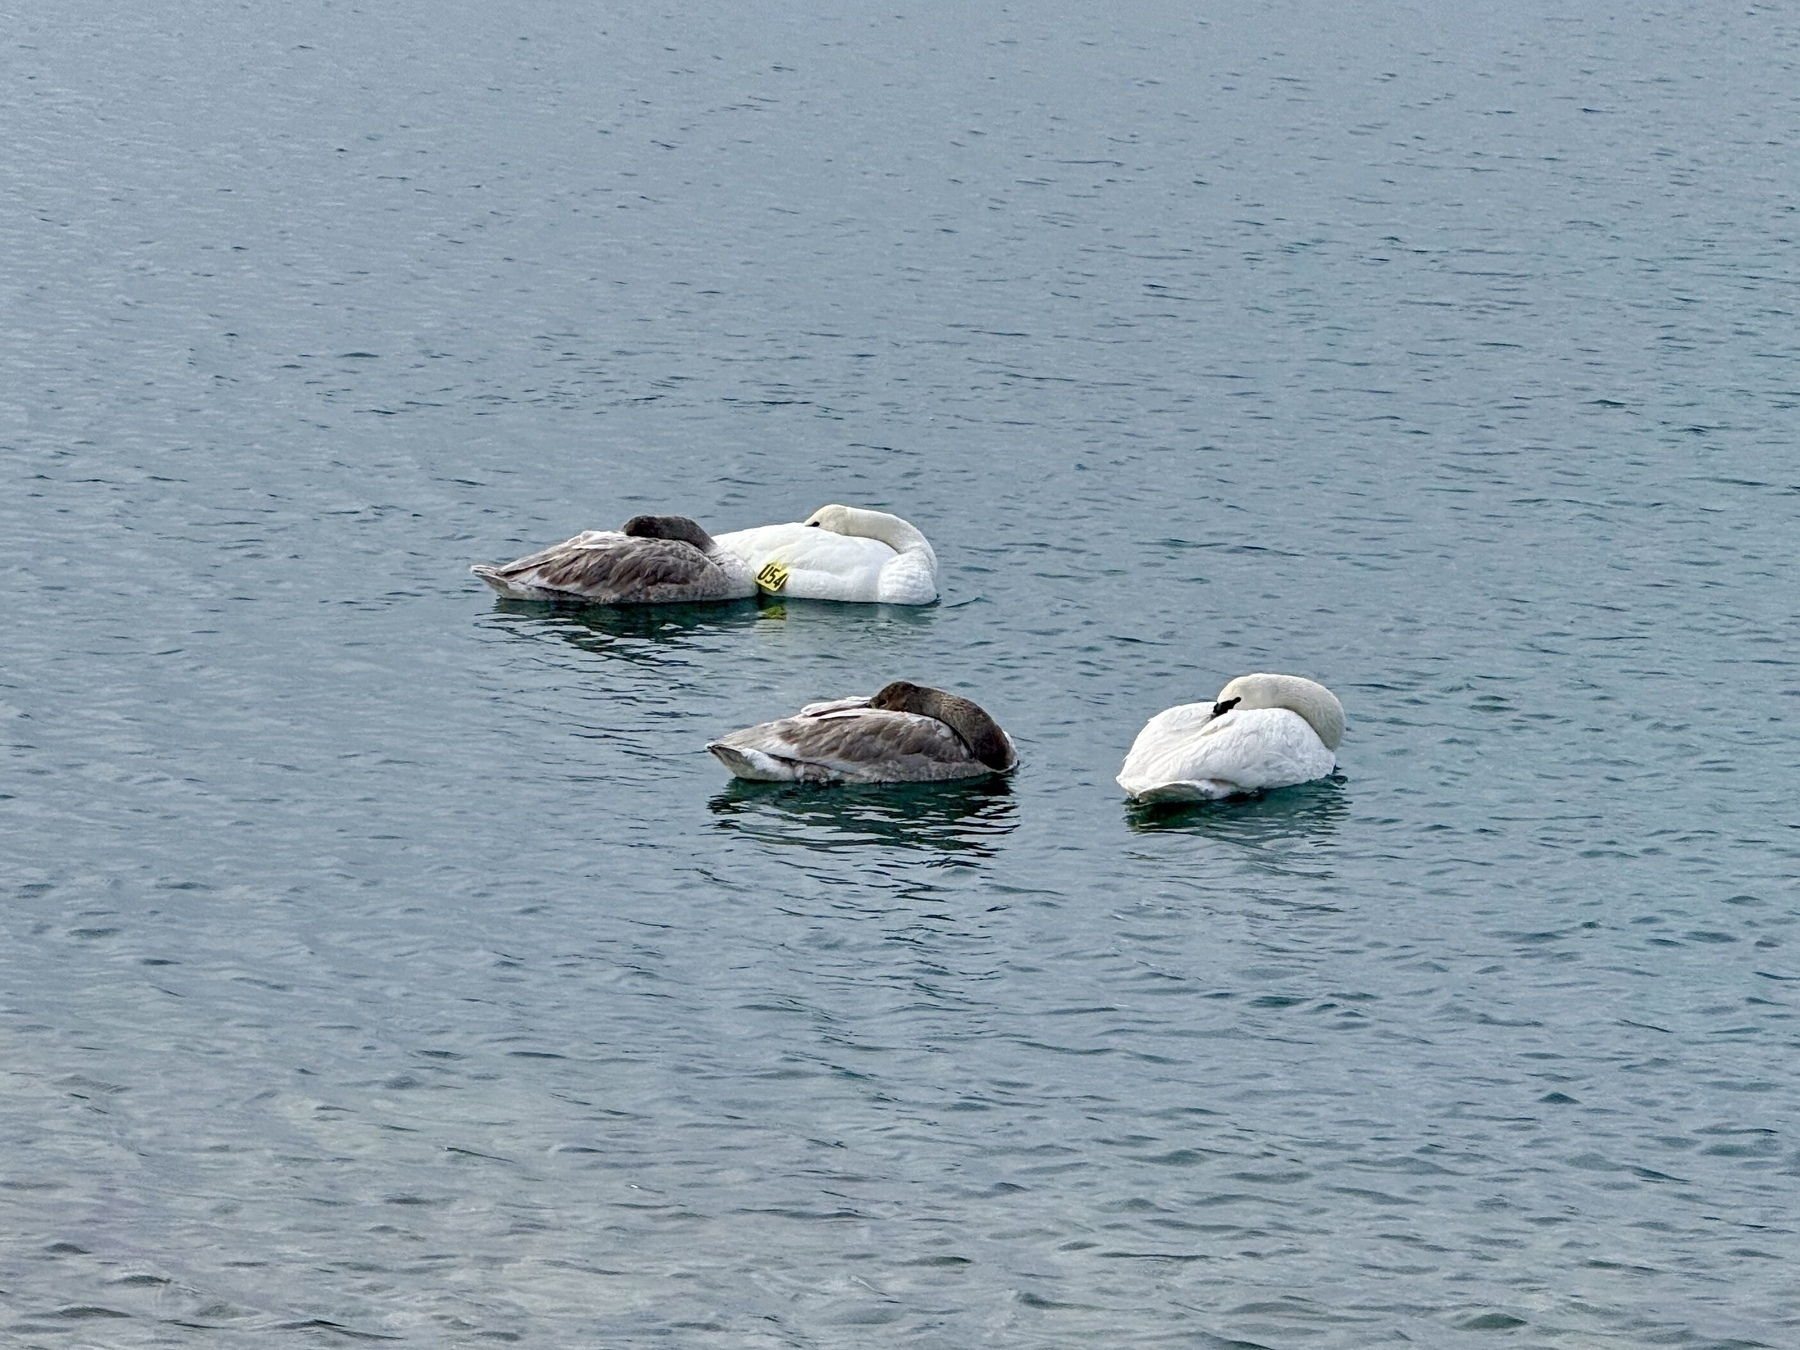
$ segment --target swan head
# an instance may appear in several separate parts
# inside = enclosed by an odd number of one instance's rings
[[[622,529],[626,536],[645,538],[659,538],[687,542],[704,552],[710,551],[715,547],[713,538],[693,519],[677,515],[638,515],[628,521]]]
[[[860,533],[856,526],[855,517],[872,513],[839,504],[832,504],[821,507],[810,515],[803,523],[809,527],[829,529],[836,534],[853,535]]]
[[[995,721],[975,703],[945,691],[896,680],[885,686],[869,699],[868,706],[877,709],[912,713],[933,718],[949,726],[964,742],[979,761],[991,769],[1003,772],[1014,767],[1017,755],[1010,741]]]
[[[872,538],[887,544],[898,552],[928,546],[922,533],[902,518],[885,512],[836,504],[820,507],[805,520],[805,526],[823,528],[841,535]]]
[[[1213,716],[1220,716],[1233,709],[1285,708],[1296,713],[1309,723],[1327,749],[1335,751],[1341,742],[1345,728],[1345,714],[1340,701],[1323,685],[1304,677],[1267,673],[1255,673],[1234,678],[1219,693],[1213,707]]]

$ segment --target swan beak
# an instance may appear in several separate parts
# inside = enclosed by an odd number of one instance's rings
[[[1241,702],[1241,697],[1228,700],[1217,701],[1213,706],[1211,716],[1215,718],[1220,717],[1234,708]]]

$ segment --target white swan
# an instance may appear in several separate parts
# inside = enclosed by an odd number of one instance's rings
[[[991,717],[974,702],[940,690],[897,680],[870,697],[854,697],[807,705],[798,715],[736,731],[706,746],[739,779],[825,783],[929,782],[971,778],[1011,770],[1018,759],[1013,744]]]
[[[585,531],[561,543],[500,566],[473,564],[470,570],[503,597],[532,600],[575,600],[612,604],[652,604],[749,598],[757,592],[752,573],[735,553],[722,548],[699,524],[683,516],[643,516],[628,521],[622,531]]]
[[[1133,799],[1144,802],[1209,800],[1308,782],[1332,773],[1345,725],[1343,705],[1324,685],[1298,676],[1258,673],[1233,678],[1212,703],[1183,704],[1155,715],[1138,734],[1116,780]]]
[[[719,535],[718,545],[740,558],[763,591],[795,598],[918,605],[931,603],[937,596],[937,560],[931,545],[914,525],[888,513],[833,504],[820,508],[803,522],[758,527]]]

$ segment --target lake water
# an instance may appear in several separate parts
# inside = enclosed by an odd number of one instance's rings
[[[1528,4],[1453,16],[1397,5],[817,6],[27,3],[7,25],[0,286],[0,1340],[25,1347],[261,1346],[389,1337],[424,1346],[1774,1346],[1800,1344],[1800,465],[1800,19],[1790,7]],[[833,500],[897,510],[927,531],[943,560],[943,603],[920,611],[772,603],[608,613],[496,602],[465,569],[646,510],[688,512],[716,531],[797,518]],[[1010,782],[899,792],[735,787],[701,748],[709,736],[899,677],[956,688],[993,711],[1023,752]],[[1313,675],[1341,694],[1351,723],[1334,780],[1173,815],[1127,810],[1112,775],[1145,718],[1258,668]]]

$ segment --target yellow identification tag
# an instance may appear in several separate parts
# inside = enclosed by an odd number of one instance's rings
[[[789,568],[778,562],[770,561],[756,575],[755,579],[758,586],[763,590],[771,594],[780,593],[785,587],[789,577]]]

